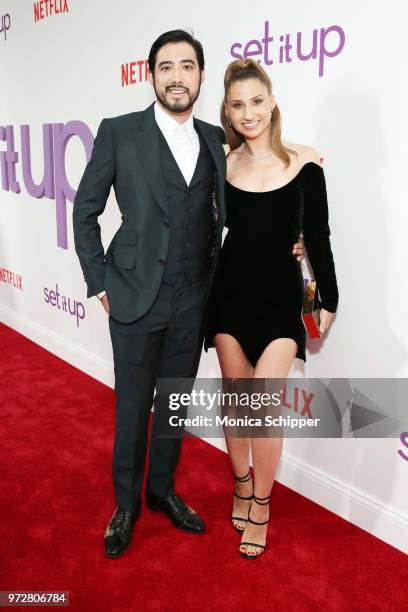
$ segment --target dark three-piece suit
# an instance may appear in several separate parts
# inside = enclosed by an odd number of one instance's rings
[[[222,128],[194,119],[194,126],[199,138],[200,149],[193,179],[187,184],[155,119],[153,105],[143,111],[103,120],[99,128],[91,157],[79,186],[74,205],[73,215],[75,246],[88,288],[88,298],[106,290],[110,308],[109,324],[114,356],[116,402],[116,417],[113,462],[114,485],[117,505],[131,511],[139,501],[144,471],[149,416],[158,379],[179,378],[194,378],[197,372],[203,340],[206,303],[221,242],[225,216],[224,193],[226,166],[223,144],[225,136]],[[158,496],[165,497],[173,493],[173,474],[179,459],[181,437],[161,437],[162,425],[170,413],[166,396],[156,397],[150,442],[147,490]],[[122,223],[105,254],[97,217],[103,213],[112,184],[122,216]]]

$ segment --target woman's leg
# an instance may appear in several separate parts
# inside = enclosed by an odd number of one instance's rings
[[[258,498],[265,498],[270,495],[275,478],[276,470],[280,459],[283,443],[282,438],[272,437],[270,438],[251,438],[251,445],[254,475],[254,495]],[[281,338],[271,342],[266,348],[259,359],[253,373],[253,378],[271,378],[286,379],[297,352],[297,345],[294,340],[287,338]],[[242,540],[261,544],[265,544],[266,539],[267,525],[259,526],[247,523]],[[251,519],[257,522],[267,521],[269,517],[269,504],[262,504],[252,503],[250,513]],[[260,554],[262,549],[252,546],[240,546],[241,551],[253,555]]]
[[[251,378],[254,370],[245,355],[238,341],[232,336],[228,334],[220,333],[215,336],[213,340],[217,353],[223,378]],[[233,474],[238,477],[244,477],[249,471],[249,462],[250,438],[242,438],[226,437],[226,443],[232,467]],[[233,516],[242,516],[246,518],[249,508],[250,502],[234,497]],[[245,482],[236,482],[235,492],[242,497],[249,497],[253,494],[252,480]],[[234,526],[241,530],[245,528],[245,521],[234,520],[233,521]]]

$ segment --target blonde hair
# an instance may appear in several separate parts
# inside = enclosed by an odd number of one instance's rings
[[[253,78],[257,79],[265,85],[270,95],[272,95],[272,83],[269,76],[261,65],[251,59],[232,61],[227,67],[224,78],[224,99],[221,108],[221,122],[226,134],[227,142],[233,150],[237,148],[244,140],[243,136],[232,127],[230,127],[225,107],[227,96],[230,88],[233,83]],[[284,146],[281,140],[281,115],[277,103],[274,108],[271,120],[270,135],[270,140],[272,149],[275,153],[284,163],[286,167],[290,165],[290,158],[289,153],[297,154],[297,152]]]

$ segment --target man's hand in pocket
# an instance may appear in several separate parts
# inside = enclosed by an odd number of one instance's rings
[[[100,297],[100,302],[101,302],[103,307],[107,314],[109,314],[109,303],[106,293],[101,299]]]

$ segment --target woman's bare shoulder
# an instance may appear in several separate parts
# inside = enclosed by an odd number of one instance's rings
[[[241,158],[242,154],[242,147],[240,144],[238,147],[234,149],[229,151],[227,158],[227,165],[228,169],[229,169],[234,166],[237,161]]]
[[[297,158],[300,165],[303,165],[308,162],[313,162],[321,166],[321,159],[319,153],[312,147],[307,145],[285,142],[283,142],[284,146],[295,151],[297,154]]]

